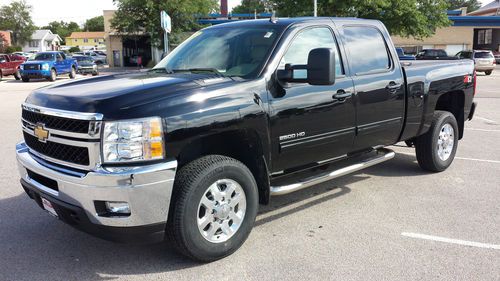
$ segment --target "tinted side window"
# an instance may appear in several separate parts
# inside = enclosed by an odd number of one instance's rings
[[[323,27],[318,27],[314,28],[310,28],[300,32],[293,40],[285,54],[280,61],[280,69],[284,69],[285,64],[299,65],[303,65],[307,64],[308,56],[310,51],[317,48],[332,48],[335,52],[336,75],[342,75],[344,73],[337,45],[332,33],[329,28]]]
[[[356,74],[368,72],[387,71],[391,66],[391,62],[383,36],[376,28],[363,26],[357,27],[344,27],[344,34],[346,41],[346,46],[349,51],[349,59],[354,73]]]

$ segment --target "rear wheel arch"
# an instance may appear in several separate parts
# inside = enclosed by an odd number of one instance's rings
[[[268,173],[268,161],[264,154],[262,143],[257,132],[250,130],[234,130],[198,138],[184,145],[177,158],[180,168],[194,160],[207,155],[221,155],[233,158],[243,163],[252,173],[257,183],[259,194],[259,202],[262,204],[269,204],[269,189],[270,187]]]
[[[465,95],[463,91],[452,91],[441,95],[438,99],[436,103],[435,110],[438,111],[447,111],[453,114],[457,122],[459,133],[459,139],[462,139],[464,132],[464,125],[465,119],[464,115]]]

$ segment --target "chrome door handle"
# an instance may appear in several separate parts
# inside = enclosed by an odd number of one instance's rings
[[[352,92],[343,90],[344,89],[339,89],[332,97],[332,99],[336,100],[340,102],[343,102],[348,99],[352,96]]]

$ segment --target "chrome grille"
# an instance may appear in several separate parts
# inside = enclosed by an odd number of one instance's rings
[[[25,64],[24,67],[25,70],[40,70],[40,65],[38,64]]]
[[[86,113],[58,110],[40,107],[27,104],[23,104],[22,109],[22,124],[25,143],[29,148],[31,153],[47,161],[79,169],[90,170],[100,165],[100,132],[102,115],[95,113]],[[41,128],[47,132],[47,138],[41,139],[34,132]]]

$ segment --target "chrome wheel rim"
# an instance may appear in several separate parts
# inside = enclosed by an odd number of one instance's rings
[[[246,197],[243,189],[240,184],[233,180],[229,179],[221,179],[210,185],[204,193],[199,203],[197,215],[197,222],[198,228],[202,236],[208,241],[214,243],[221,243],[230,239],[239,229],[244,219],[246,210]]]
[[[454,130],[452,126],[447,123],[442,126],[440,131],[439,134],[437,144],[437,153],[439,158],[443,161],[444,161],[448,160],[453,150],[454,144]]]

